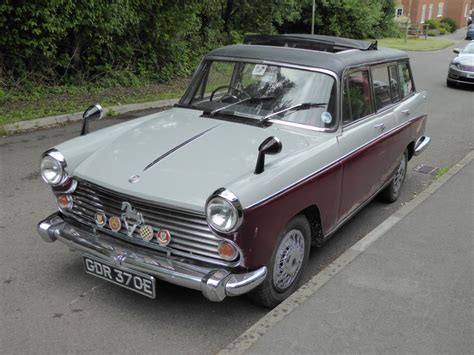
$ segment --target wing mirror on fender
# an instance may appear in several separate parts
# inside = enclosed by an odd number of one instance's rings
[[[101,105],[97,104],[89,106],[83,114],[83,123],[81,132],[81,136],[86,134],[89,133],[89,122],[91,121],[95,121],[99,120],[103,118],[103,109]]]
[[[254,174],[261,174],[264,170],[265,159],[265,155],[275,155],[281,152],[282,148],[282,144],[280,140],[276,137],[271,136],[264,140],[259,147],[259,152],[255,169]]]

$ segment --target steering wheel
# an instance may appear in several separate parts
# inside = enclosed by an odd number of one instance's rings
[[[222,89],[229,88],[236,91],[238,93],[242,95],[244,95],[248,98],[252,98],[251,97],[249,94],[242,90],[238,88],[228,85],[224,85],[218,87],[212,91],[209,101],[213,101],[214,96],[216,93],[218,91]],[[237,101],[239,100],[239,97],[235,95],[229,94],[231,93],[225,93],[220,99],[220,101],[223,101],[223,99],[231,97],[229,98],[231,98]]]

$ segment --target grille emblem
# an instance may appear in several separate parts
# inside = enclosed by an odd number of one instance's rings
[[[143,215],[135,210],[129,202],[122,202],[122,211],[124,211],[121,216],[123,222],[127,231],[127,236],[132,237],[135,230],[140,225],[144,224],[144,220]]]
[[[113,232],[119,232],[121,228],[121,223],[120,218],[116,216],[112,216],[109,221],[109,226]]]
[[[97,212],[95,215],[95,221],[98,226],[103,227],[107,222],[107,218],[105,214],[100,212]]]
[[[149,225],[144,225],[140,227],[140,237],[145,241],[150,241],[153,237],[153,228]]]
[[[165,229],[160,229],[156,234],[156,238],[158,242],[161,246],[166,246],[170,243],[171,239],[171,235],[169,231]]]

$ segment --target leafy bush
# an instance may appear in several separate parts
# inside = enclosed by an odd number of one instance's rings
[[[287,32],[309,32],[307,12],[312,3],[308,0],[280,0],[264,1],[242,0],[176,0],[172,1],[154,0],[51,0],[47,1],[25,0],[2,0],[0,6],[0,87],[33,88],[39,85],[82,85],[91,83],[97,86],[107,87],[119,85],[134,86],[150,81],[167,81],[175,77],[189,75],[203,54],[216,47],[240,41],[246,32],[263,33],[274,33],[279,29],[287,29]],[[316,0],[316,33],[337,35],[355,38],[375,37],[393,30],[394,0]],[[305,27],[303,31],[298,27],[301,22]]]
[[[441,23],[445,25],[449,32],[453,33],[454,32],[457,30],[457,26],[456,21],[450,18],[443,18],[442,20],[441,18]]]
[[[439,20],[435,19],[430,19],[426,21],[425,20],[425,25],[429,27],[427,28],[431,30],[434,29],[440,29],[441,27],[441,22]]]

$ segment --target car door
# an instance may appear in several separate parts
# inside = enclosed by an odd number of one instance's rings
[[[419,119],[422,123],[417,125],[420,132],[424,131],[425,120],[421,118],[426,114],[423,109],[425,100],[427,95],[425,91],[416,92],[410,68],[408,61],[401,61],[390,66],[390,74],[392,82],[396,82],[399,89],[399,99],[394,111],[396,126],[395,132],[388,137],[387,142],[389,148],[388,155],[392,164],[387,168],[390,172],[394,171],[398,165],[398,161],[401,156],[407,147],[407,143],[412,135],[410,124]]]
[[[343,220],[359,207],[380,188],[382,181],[382,176],[387,168],[386,154],[387,150],[387,145],[383,138],[387,123],[392,117],[393,113],[375,114],[375,108],[369,68],[355,69],[346,74],[343,83],[343,127],[342,132],[338,138],[338,143],[342,158],[343,175],[342,188],[339,212],[339,221]]]

